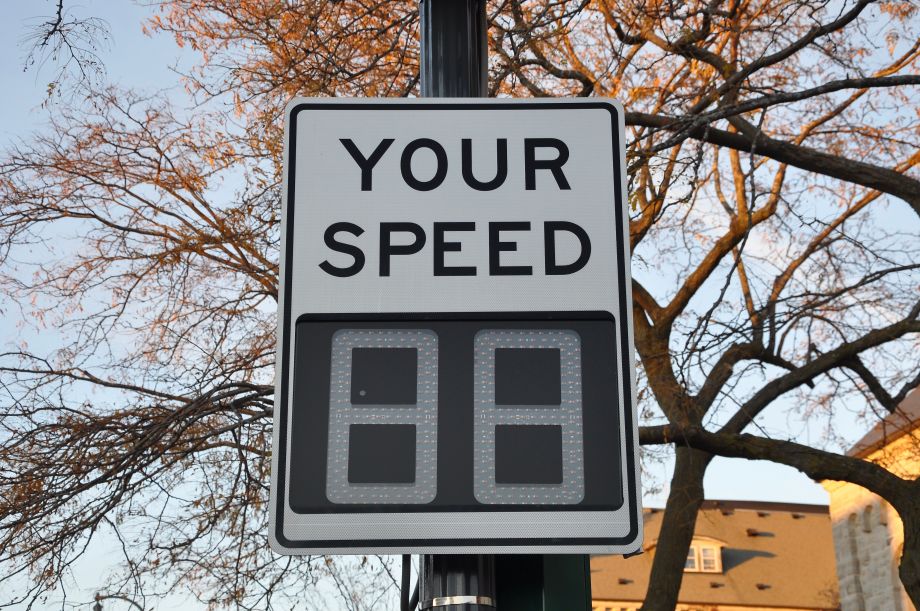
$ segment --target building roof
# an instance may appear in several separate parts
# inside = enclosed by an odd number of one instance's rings
[[[920,389],[913,389],[894,411],[876,425],[848,451],[846,455],[861,458],[865,458],[883,447],[920,428]]]
[[[838,607],[837,581],[831,523],[826,506],[740,501],[706,501],[698,514],[695,537],[722,542],[723,573],[684,573],[679,599],[682,604],[711,604],[802,609],[830,609]],[[592,558],[592,593],[595,600],[641,602],[644,598],[663,513],[661,509],[645,509],[645,553],[628,559],[618,556],[596,556]]]

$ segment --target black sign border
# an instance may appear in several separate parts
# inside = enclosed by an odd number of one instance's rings
[[[292,540],[284,536],[288,409],[290,352],[292,343],[291,322],[291,272],[293,265],[293,240],[286,234],[285,257],[283,326],[285,330],[281,364],[280,422],[274,422],[279,426],[277,456],[278,466],[275,508],[275,538],[278,543],[287,549],[378,548],[434,547],[461,548],[492,547],[612,546],[629,544],[636,540],[639,529],[635,456],[631,449],[635,446],[633,409],[623,409],[625,440],[627,494],[623,501],[629,506],[629,531],[623,537],[553,538],[414,539],[326,540]],[[611,142],[615,186],[614,205],[618,253],[622,255],[628,234],[624,229],[623,190],[618,143],[618,109],[608,102],[586,102],[505,103],[436,103],[414,102],[365,103],[307,102],[297,104],[290,109],[289,130],[286,144],[287,160],[286,225],[291,228],[294,217],[297,116],[303,110],[495,110],[600,109],[610,112],[612,133]],[[629,318],[626,287],[621,284],[619,288],[621,337],[622,397],[628,401],[633,397],[633,381],[631,373],[629,335],[627,325]],[[625,260],[621,255],[617,262],[618,277],[626,278]],[[558,312],[560,317],[572,316],[573,312]]]

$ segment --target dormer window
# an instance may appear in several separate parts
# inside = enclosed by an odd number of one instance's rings
[[[722,573],[721,558],[721,546],[716,543],[701,541],[693,541],[689,549],[685,564],[685,572],[693,572]]]

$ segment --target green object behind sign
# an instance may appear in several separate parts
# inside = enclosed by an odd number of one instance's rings
[[[591,611],[590,569],[588,555],[498,555],[496,561],[497,604],[500,611]]]

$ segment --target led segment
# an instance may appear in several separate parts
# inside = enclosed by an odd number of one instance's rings
[[[474,495],[483,504],[576,504],[584,499],[584,469],[581,340],[577,332],[566,330],[522,330],[488,329],[477,332],[474,342]],[[509,404],[506,399],[499,400],[497,390],[503,383],[497,379],[496,352],[507,349],[541,351],[541,357],[551,350],[558,352],[558,399],[536,401],[532,404]],[[547,483],[538,477],[532,479],[519,474],[526,470],[526,461],[533,460],[536,465],[546,465],[547,457],[540,454],[561,448],[561,482]],[[533,370],[533,384],[555,389],[555,383],[549,384],[536,377],[547,374],[543,368]],[[525,387],[518,391],[502,392],[508,396],[528,397],[531,393]],[[507,446],[516,438],[522,441],[520,447],[497,447],[504,437]],[[509,456],[510,469],[500,465],[497,456]],[[501,482],[496,475],[500,470],[507,474]],[[528,481],[513,484],[508,478]],[[517,379],[522,374],[519,370],[514,372]],[[529,361],[539,363],[542,358]]]
[[[329,433],[326,494],[330,502],[341,504],[423,504],[434,500],[437,488],[438,337],[433,331],[408,329],[341,329],[332,335],[329,419]],[[415,404],[373,403],[373,392],[364,399],[353,402],[353,398],[363,396],[364,389],[353,389],[354,375],[353,367],[355,350],[379,348],[385,357],[385,349],[414,349],[417,355],[415,377]],[[370,483],[350,481],[349,458],[358,452],[378,451],[381,462],[388,459],[386,447],[373,448],[373,429],[399,434],[396,438],[411,439],[407,425],[414,427],[414,478],[397,477],[395,482],[374,481]],[[349,448],[353,432],[360,435],[367,447]],[[412,396],[411,389],[402,396]],[[354,478],[354,467],[350,475]]]

